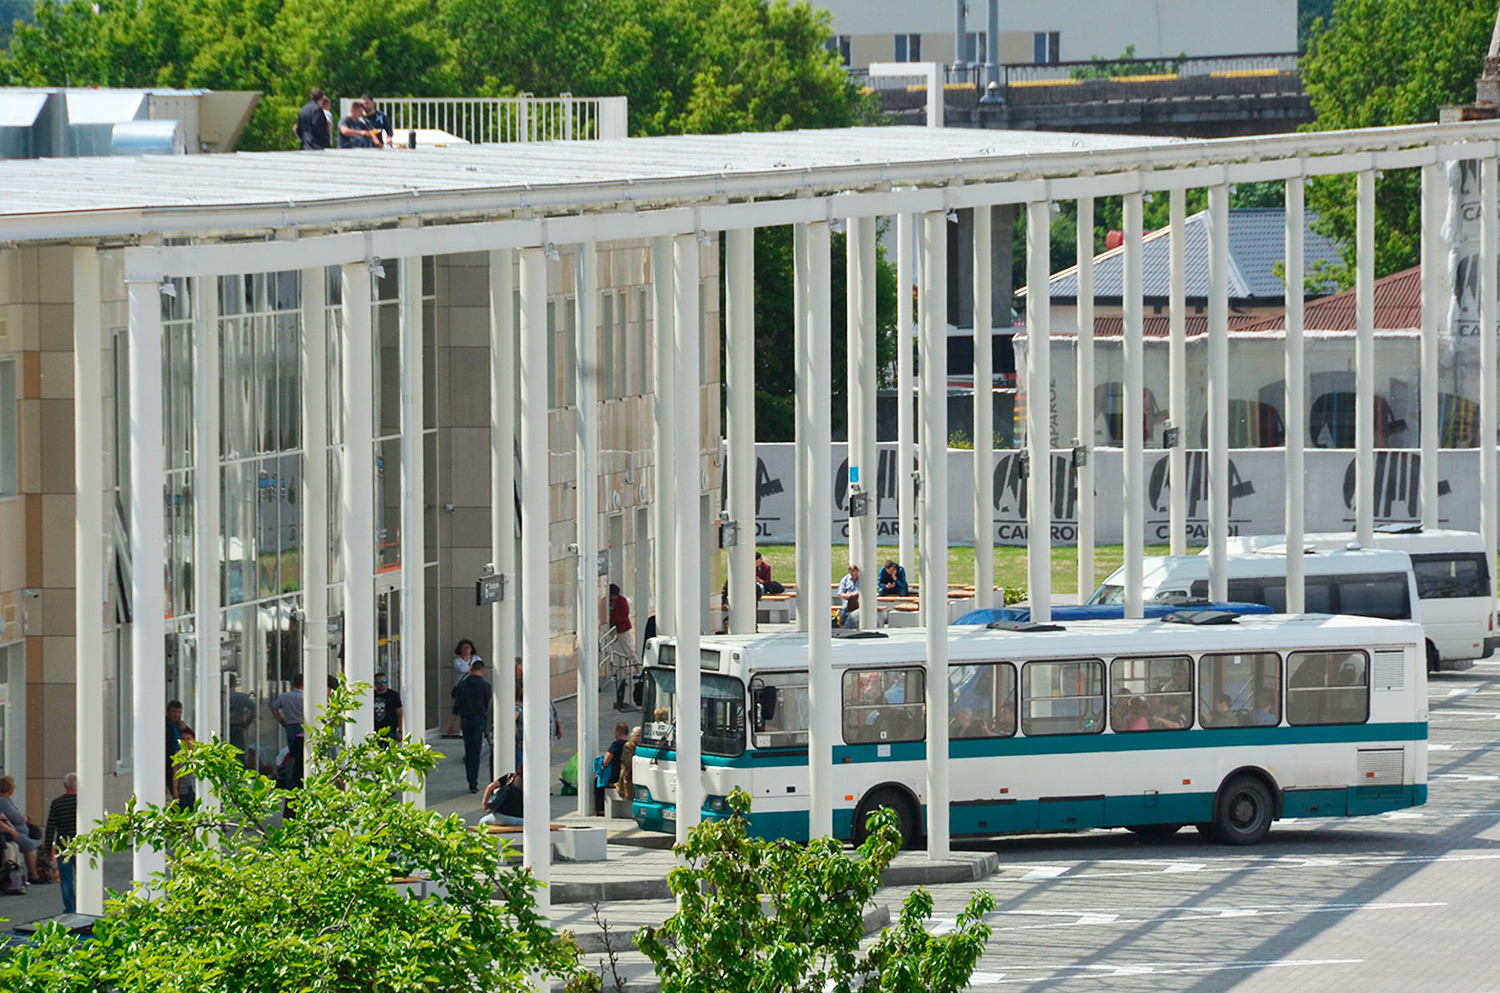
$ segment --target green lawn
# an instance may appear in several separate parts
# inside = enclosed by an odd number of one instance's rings
[[[1025,547],[996,546],[994,580],[996,585],[1011,588],[1027,588],[1027,551]],[[1077,591],[1077,548],[1070,546],[1052,549],[1052,581],[1054,593],[1073,593]],[[784,583],[796,582],[795,545],[762,545],[757,548],[772,567],[774,579]],[[973,547],[951,546],[948,551],[949,583],[969,583],[974,581],[974,551]],[[1101,582],[1123,563],[1123,546],[1095,546],[1095,582]],[[849,560],[849,547],[840,545],[831,549],[832,575],[835,581],[845,573]],[[878,566],[897,557],[897,546],[880,545],[877,550]],[[904,563],[910,581],[920,583],[920,549],[917,563]],[[1146,555],[1166,555],[1169,550],[1167,546],[1146,546]],[[864,571],[871,571],[865,563],[859,563]],[[1196,553],[1198,548],[1190,548],[1189,553]]]

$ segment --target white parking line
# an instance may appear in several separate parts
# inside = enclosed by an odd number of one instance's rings
[[[1146,912],[1152,916],[1135,917],[1093,910],[1014,910],[998,911],[987,916],[988,920],[1017,919],[1040,917],[1050,919],[1040,923],[1000,925],[993,929],[998,932],[1102,926],[1133,926],[1143,924],[1205,923],[1209,921],[1250,917],[1263,918],[1337,913],[1347,914],[1397,910],[1427,909],[1448,906],[1443,902],[1411,902],[1407,903],[1364,903],[1287,905],[1264,907],[1174,907]],[[944,919],[940,925],[951,929],[953,925]]]
[[[1380,867],[1402,864],[1431,864],[1449,862],[1476,862],[1500,860],[1500,852],[1458,852],[1430,855],[1352,853],[1345,855],[1230,856],[1194,863],[1176,861],[1112,859],[1078,862],[1067,865],[1002,865],[1000,871],[988,881],[995,884],[1035,883],[1054,880],[1063,883],[1104,878],[1123,878],[1185,872],[1240,872],[1248,869],[1307,870],[1341,866],[1349,868]],[[1427,816],[1401,811],[1382,816],[1399,819]],[[1460,812],[1450,816],[1473,816],[1481,812]],[[1089,871],[1096,866],[1112,867],[1101,871]],[[1027,870],[1021,875],[1006,875],[1015,870]]]
[[[1033,984],[1045,981],[1065,982],[1149,975],[1207,974],[1213,972],[1357,965],[1364,963],[1364,959],[1283,959],[1215,962],[1107,963],[1080,965],[1046,965],[1022,966],[1006,973],[974,972],[970,980],[970,988],[1022,983]]]

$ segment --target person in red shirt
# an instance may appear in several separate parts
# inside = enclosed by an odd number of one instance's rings
[[[630,631],[632,627],[630,619],[630,605],[628,601],[622,594],[618,585],[611,583],[609,589],[609,623],[615,629],[616,633],[622,635]]]
[[[755,552],[755,569],[757,581],[763,588],[771,581],[772,575],[770,563],[762,558],[761,553]]]

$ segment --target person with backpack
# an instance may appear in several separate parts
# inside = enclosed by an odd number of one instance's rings
[[[486,812],[478,823],[485,826],[494,825],[519,826],[523,824],[524,804],[522,786],[522,770],[502,776],[488,785],[483,796],[481,806]]]

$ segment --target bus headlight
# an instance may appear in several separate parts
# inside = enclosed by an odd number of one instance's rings
[[[716,813],[728,813],[727,798],[723,796],[711,796],[706,797],[705,807],[710,811]]]
[[[634,800],[641,802],[650,802],[652,798],[649,789],[643,785],[636,785],[634,788]]]

